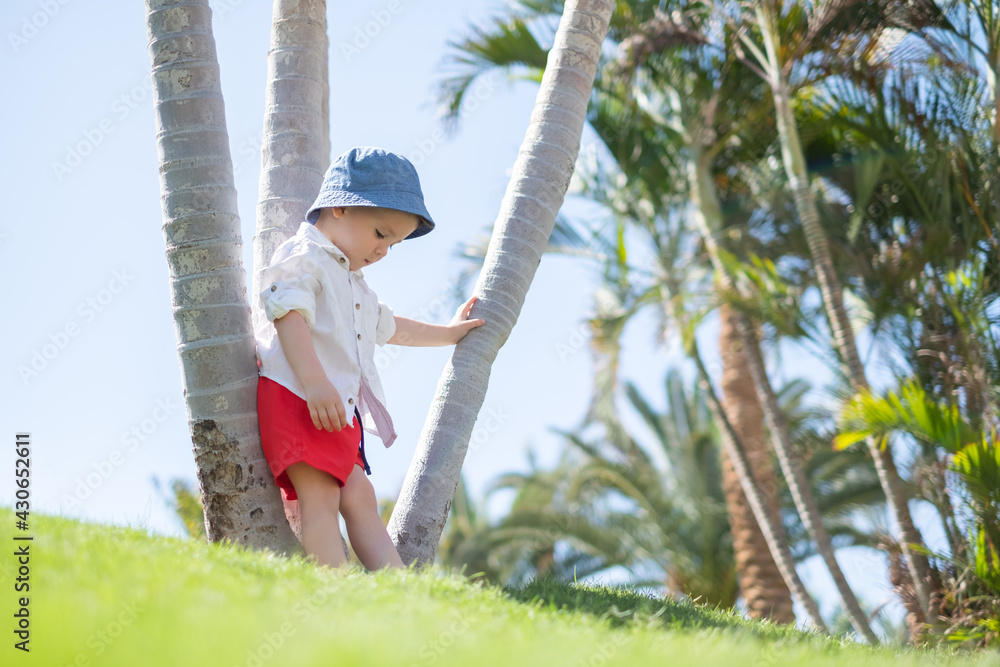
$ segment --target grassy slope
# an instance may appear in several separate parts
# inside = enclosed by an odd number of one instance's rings
[[[443,573],[333,571],[317,569],[300,558],[286,559],[188,540],[152,537],[140,531],[33,515],[35,538],[31,548],[31,655],[12,649],[13,558],[0,559],[0,613],[5,620],[0,664],[157,666],[162,665],[437,665],[644,665],[880,665],[902,667],[913,665],[997,665],[998,654],[967,656],[850,646],[692,605],[661,601],[620,590],[539,582],[517,592],[483,587]],[[10,519],[0,529],[2,544],[13,545]]]

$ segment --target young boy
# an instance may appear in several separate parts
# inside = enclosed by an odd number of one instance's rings
[[[355,148],[335,159],[327,172],[320,192],[295,235],[278,247],[262,279],[261,305],[266,318],[254,323],[259,358],[258,411],[263,450],[276,482],[288,499],[299,498],[304,550],[319,563],[337,567],[346,563],[337,514],[343,514],[351,544],[366,568],[402,567],[402,562],[380,518],[364,452],[362,428],[378,435],[388,448],[396,437],[373,358],[375,345],[443,346],[455,343],[484,321],[467,319],[475,297],[462,305],[449,325],[432,325],[394,315],[366,284],[361,269],[384,258],[399,241],[421,237],[435,227],[425,207],[417,173],[404,157],[377,148]]]

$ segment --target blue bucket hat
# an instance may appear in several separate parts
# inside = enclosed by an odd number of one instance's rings
[[[335,158],[326,173],[319,195],[307,213],[306,218],[309,223],[315,224],[322,208],[349,206],[364,206],[394,209],[414,214],[423,221],[406,239],[416,238],[430,232],[436,226],[425,206],[417,172],[411,162],[401,155],[375,147],[357,147]]]

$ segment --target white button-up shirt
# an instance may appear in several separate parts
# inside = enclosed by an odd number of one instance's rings
[[[361,271],[350,271],[348,258],[314,225],[302,221],[297,232],[278,247],[261,280],[260,306],[267,319],[255,314],[254,328],[258,354],[261,360],[260,374],[284,386],[301,398],[306,399],[304,389],[283,352],[273,321],[293,310],[299,311],[308,325],[317,356],[327,376],[344,401],[345,414],[350,422],[357,405],[364,429],[379,436],[387,448],[396,437],[374,361],[374,345],[385,345],[396,331],[393,313],[366,284]]]

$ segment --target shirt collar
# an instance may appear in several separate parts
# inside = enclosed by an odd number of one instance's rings
[[[338,265],[358,276],[364,276],[361,270],[350,271],[350,260],[336,245],[311,223],[304,221],[300,224],[299,233],[320,245],[324,247],[336,261]]]

